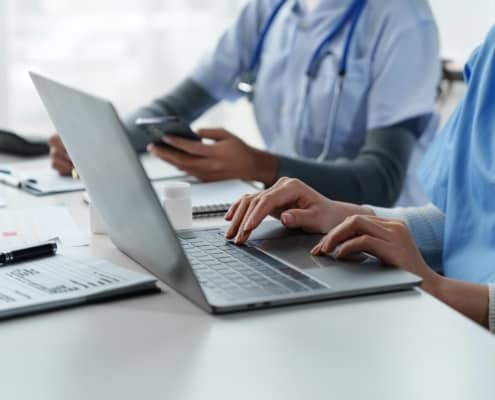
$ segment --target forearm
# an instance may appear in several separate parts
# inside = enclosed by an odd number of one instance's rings
[[[392,206],[400,194],[406,174],[410,157],[416,142],[415,135],[407,129],[401,126],[392,127],[374,130],[368,133],[365,144],[357,157],[351,160],[339,160],[320,163],[314,160],[296,159],[280,156],[280,166],[278,176],[288,176],[300,179],[327,197],[337,200],[360,204],[366,203],[382,206]]]
[[[136,118],[141,117],[153,117],[171,115],[176,115],[188,122],[192,122],[210,108],[215,105],[218,101],[199,85],[190,79],[186,79],[168,94],[155,100],[148,105],[140,108],[126,118],[124,123],[129,135],[131,141],[136,150],[140,152],[145,151],[148,141],[140,128],[135,125]]]
[[[426,291],[483,326],[488,326],[495,333],[495,286],[484,286],[445,278],[427,268],[422,276],[423,280],[423,287]],[[429,266],[441,267],[441,260],[445,220],[445,215],[436,207],[432,203],[422,207],[398,208],[392,209],[369,207],[378,217],[401,220],[406,222],[415,242]]]
[[[490,306],[489,286],[476,284],[446,278],[433,273],[424,278],[423,287],[426,291],[474,321],[485,327],[489,327],[489,312]],[[494,318],[493,312],[492,314],[490,319]],[[492,325],[490,328],[495,329]]]

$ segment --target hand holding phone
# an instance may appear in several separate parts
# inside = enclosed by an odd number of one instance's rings
[[[187,122],[176,116],[166,116],[162,117],[137,118],[135,122],[136,125],[143,128],[143,132],[147,135],[149,142],[159,146],[170,146],[163,142],[162,138],[167,135],[176,136],[185,139],[196,141],[201,141],[200,137],[192,130]]]

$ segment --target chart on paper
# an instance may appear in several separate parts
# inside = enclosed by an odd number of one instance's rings
[[[127,270],[102,259],[93,258],[77,259],[61,255],[11,266],[0,269],[0,317],[20,312],[27,307],[49,306],[55,304],[69,304],[83,301],[95,295],[125,289],[139,288],[144,285],[148,286],[157,282],[154,278],[148,275]]]

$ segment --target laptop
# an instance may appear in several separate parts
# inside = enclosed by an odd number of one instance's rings
[[[212,313],[223,313],[391,291],[409,289],[422,282],[417,276],[396,268],[381,265],[375,260],[360,262],[340,262],[328,257],[310,257],[309,250],[322,236],[286,230],[277,222],[264,222],[244,247],[237,246],[224,239],[224,228],[193,229],[186,231],[174,231],[132,145],[125,128],[111,102],[82,92],[31,72],[31,78],[87,189],[95,206],[104,220],[112,240],[119,249],[170,287],[206,311]]]

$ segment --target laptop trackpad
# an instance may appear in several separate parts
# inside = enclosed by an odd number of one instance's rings
[[[374,257],[369,257],[363,253],[358,253],[350,256],[345,260],[337,260],[331,256],[320,256],[316,257],[311,255],[310,251],[321,239],[325,235],[319,234],[313,234],[305,233],[300,230],[290,230],[286,228],[278,221],[265,221],[259,228],[254,231],[249,242],[250,245],[286,263],[301,269],[325,269],[338,267],[348,269],[356,268],[361,269],[365,264],[368,268],[375,269],[383,269],[383,265]]]
[[[351,262],[338,261],[330,256],[313,257],[308,251],[321,239],[322,235],[307,235],[301,234],[293,236],[285,237],[281,239],[273,239],[259,240],[249,243],[260,250],[288,264],[305,271],[311,276],[327,283],[332,287],[337,287],[342,290],[352,290],[386,286],[412,282],[412,275],[396,268],[382,265],[379,261],[373,258],[362,259]]]
[[[250,240],[249,244],[254,246],[258,249],[272,256],[302,269],[313,268],[317,267],[320,268],[326,265],[321,265],[321,263],[325,264],[332,260],[328,257],[313,257],[309,252],[319,241],[321,239],[321,235],[299,235],[295,236],[288,236],[283,238],[258,240]]]

